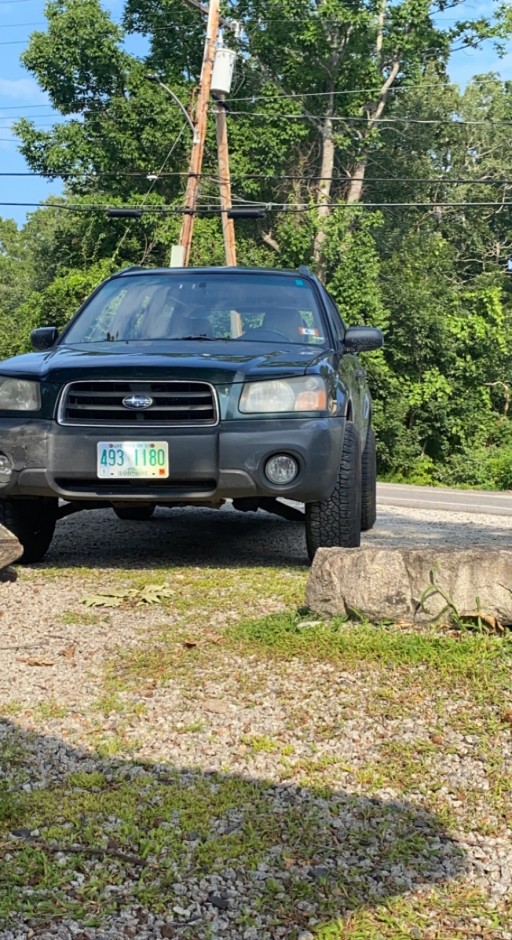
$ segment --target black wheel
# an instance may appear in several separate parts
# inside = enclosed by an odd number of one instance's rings
[[[356,547],[360,546],[361,520],[361,456],[360,439],[353,424],[349,421],[346,426],[341,462],[336,486],[330,497],[321,501],[305,504],[306,537],[308,554],[312,561],[318,547]]]
[[[377,514],[376,483],[377,476],[376,463],[376,454],[375,435],[373,429],[369,427],[367,433],[367,437],[362,456],[361,512],[361,530],[364,531],[370,530],[375,524]]]
[[[57,499],[49,498],[19,499],[0,499],[0,522],[16,536],[23,547],[24,551],[18,563],[28,564],[40,561],[46,553],[51,543],[56,525],[58,503]]]
[[[118,507],[113,507],[116,515],[119,519],[129,521],[146,521],[151,518],[155,510],[155,506],[148,506]]]

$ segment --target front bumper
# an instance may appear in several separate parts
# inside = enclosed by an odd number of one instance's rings
[[[236,498],[283,497],[303,502],[311,502],[329,497],[334,488],[339,470],[345,424],[343,416],[314,418],[227,420],[214,427],[187,429],[146,429],[136,432],[125,429],[99,429],[59,426],[56,422],[31,419],[23,422],[7,419],[0,419],[0,452],[9,456],[14,468],[11,481],[0,488],[0,497],[51,496],[71,501],[190,503]],[[96,472],[96,444],[107,437],[117,440],[165,440],[169,443],[170,475],[167,480],[100,480]],[[276,453],[286,453],[296,458],[300,468],[297,478],[288,486],[273,486],[265,477],[264,467],[268,459]]]

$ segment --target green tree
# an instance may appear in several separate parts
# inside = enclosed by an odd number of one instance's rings
[[[462,2],[450,3],[461,19],[442,29],[435,15],[446,3],[425,0],[231,0],[224,12],[242,23],[236,81],[228,115],[234,198],[273,206],[262,221],[237,223],[239,263],[291,266],[309,262],[321,273],[348,323],[373,322],[386,330],[386,350],[368,358],[367,368],[373,392],[381,471],[396,478],[420,480],[506,485],[506,455],[512,448],[510,417],[511,284],[504,265],[512,249],[508,180],[512,175],[507,122],[511,120],[510,87],[496,76],[480,76],[462,93],[447,80],[446,63],[451,47],[476,46],[489,37],[498,45],[508,36],[512,19],[509,4],[495,4],[496,16],[467,18]],[[16,125],[28,163],[49,178],[64,174],[67,190],[57,206],[34,213],[21,233],[6,225],[0,276],[10,286],[0,316],[14,315],[19,326],[12,348],[26,344],[30,327],[52,321],[61,327],[93,284],[115,268],[130,263],[165,264],[179,236],[191,132],[172,99],[144,77],[148,70],[157,71],[190,110],[201,66],[205,24],[202,12],[179,0],[126,0],[122,30],[96,0],[49,0],[47,30],[34,33],[22,59],[65,119],[46,132],[23,120]],[[201,207],[196,223],[191,263],[223,262],[220,214],[205,215]],[[200,206],[218,201],[215,132],[209,123]],[[140,59],[126,53],[122,39],[127,32],[148,37],[149,53]],[[107,219],[104,206],[142,205],[140,220]]]

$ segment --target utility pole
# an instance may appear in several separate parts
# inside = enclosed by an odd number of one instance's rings
[[[198,196],[205,143],[212,74],[213,70],[220,15],[220,0],[209,0],[207,29],[196,109],[195,120],[195,132],[189,167],[188,179],[185,197],[185,209],[180,236],[180,247],[183,255],[182,262],[183,266],[187,266],[189,262]]]
[[[234,220],[228,216],[228,210],[232,209],[230,171],[227,130],[226,109],[221,98],[216,100],[216,129],[218,156],[220,200],[226,264],[230,266],[237,266]]]

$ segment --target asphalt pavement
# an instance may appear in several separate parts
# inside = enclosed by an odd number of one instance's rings
[[[429,509],[439,511],[459,512],[475,514],[484,514],[504,516],[512,516],[512,491],[497,492],[493,491],[464,490],[436,487],[428,487],[387,483],[378,483],[378,505],[382,507],[393,506],[415,509]]]

